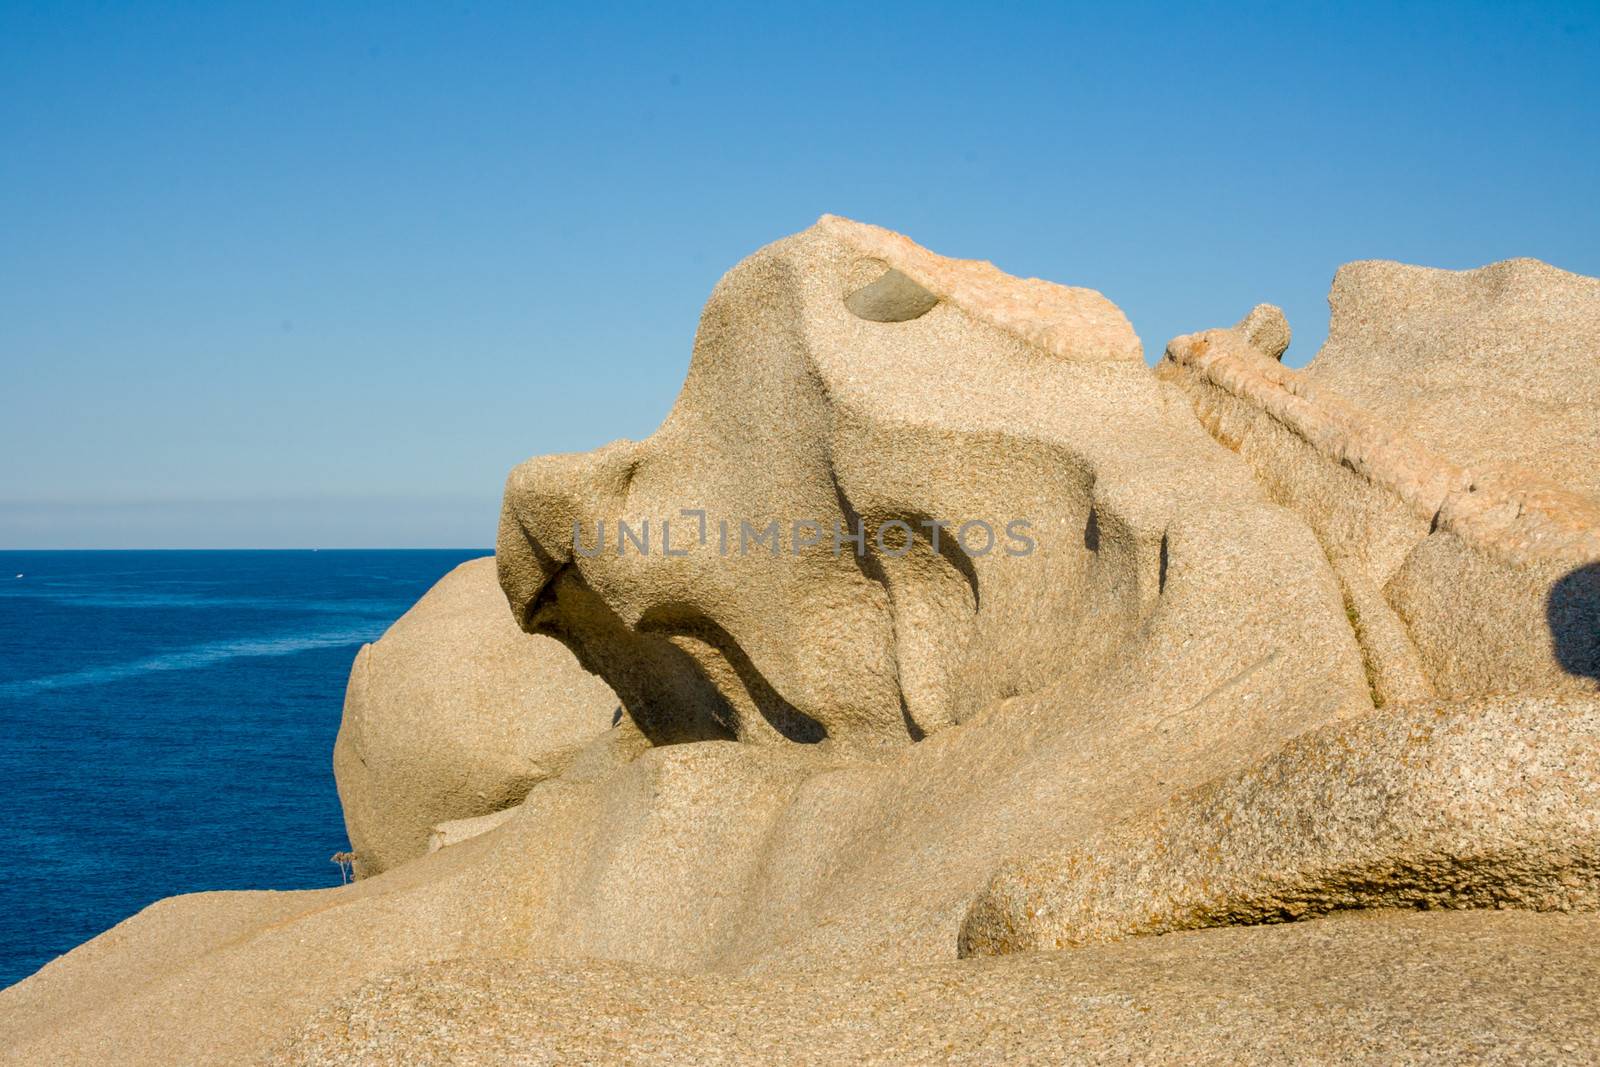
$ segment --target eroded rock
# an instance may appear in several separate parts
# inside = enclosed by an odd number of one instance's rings
[[[361,649],[352,668],[341,727],[334,751],[334,768],[358,876],[370,876],[426,853],[436,824],[484,816],[518,804],[535,784],[560,772],[587,742],[612,726],[618,702],[604,682],[586,673],[556,641],[520,633],[499,589],[492,558],[464,562],[443,579],[376,642]]]
[[[1186,929],[1294,921],[1338,911],[1378,908],[1600,910],[1600,699],[1531,697],[1411,705],[1307,733],[1258,766],[1183,795],[1164,808],[1063,853],[1033,855],[1004,867],[968,915],[960,935],[963,955],[1059,948]]]
[[[1600,1007],[1592,993],[1600,979],[1600,916],[1547,917],[1481,911],[1443,914],[1371,913],[1283,926],[1223,929],[1000,959],[929,964],[886,972],[783,976],[755,980],[679,974],[596,962],[459,960],[384,976],[344,998],[283,1047],[274,1062],[300,1067],[363,1064],[557,1062],[573,1058],[648,1064],[1197,1063],[1236,1064],[1460,1063],[1583,1063],[1600,1058]],[[483,1005],[474,1025],[462,1025],[461,1004]]]
[[[1404,1058],[1424,1046],[1472,1056],[1490,1044],[1533,1058],[1588,1048],[1593,917],[1533,913],[1594,907],[1600,759],[1593,694],[1597,529],[1588,488],[1504,467],[1492,436],[1474,451],[1394,424],[1428,408],[1430,357],[1365,365],[1355,376],[1401,406],[1342,392],[1335,372],[1283,368],[1288,325],[1265,305],[1234,328],[1178,339],[1153,375],[1124,316],[1102,295],[943,258],[880,229],[828,217],[730,270],[706,305],[683,394],[649,439],[527,462],[509,478],[496,562],[505,602],[490,613],[486,564],[443,622],[395,630],[357,665],[369,688],[377,651],[408,639],[405,736],[443,736],[451,774],[509,782],[502,754],[449,742],[478,728],[457,694],[479,683],[479,648],[564,650],[607,682],[625,711],[553,773],[526,776],[523,802],[457,811],[435,763],[407,755],[388,802],[347,797],[347,809],[405,813],[398,858],[446,845],[353,885],[311,894],[210,894],[162,902],[0,996],[8,1044],[35,1062],[95,1062],[107,1047],[148,1062],[249,1060],[275,1048],[292,1063],[371,1057],[802,1059],[817,1048],[1057,1059],[1069,1048],[1263,1061],[1320,1052]],[[1474,325],[1501,345],[1477,375],[1513,382],[1539,347],[1488,312]],[[1414,340],[1454,329],[1447,307],[1412,297],[1378,301],[1387,317],[1430,309]],[[1386,344],[1363,315],[1337,315],[1329,352]],[[1582,320],[1586,288],[1562,283],[1537,336]],[[1551,471],[1585,437],[1523,435]],[[795,543],[802,519],[828,534],[866,529],[862,547]],[[1382,917],[1194,931],[1190,927],[1279,922],[1352,907]],[[981,519],[1003,539],[984,552],[951,531]],[[722,522],[763,535],[751,551],[723,550]],[[1539,274],[1519,267],[1494,293],[1540,292]],[[1391,906],[1523,910],[1385,916]],[[1005,552],[1014,519],[1026,519],[1031,551]],[[618,1043],[606,1004],[645,1029]],[[1321,1006],[1312,1025],[1286,1023],[1305,995]],[[494,722],[541,724],[506,700]],[[1562,374],[1588,374],[1563,347]],[[1451,387],[1472,404],[1470,374]]]
[[[1334,311],[1328,343],[1304,372],[1290,371],[1252,343],[1254,314],[1237,327],[1175,338],[1157,374],[1184,387],[1208,431],[1246,460],[1273,499],[1292,509],[1315,531],[1340,579],[1379,703],[1512,692],[1594,692],[1593,678],[1569,665],[1600,663],[1600,601],[1583,592],[1600,554],[1600,403],[1600,356],[1600,283],[1528,259],[1465,272],[1438,271],[1389,263],[1357,263],[1341,270],[1330,299]]]

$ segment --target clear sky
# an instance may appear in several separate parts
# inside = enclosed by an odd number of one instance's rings
[[[1340,262],[1375,256],[1459,269],[1521,254],[1600,276],[1600,4],[1004,5],[870,3],[536,8],[530,4],[77,4],[0,2],[0,547],[489,546],[504,472],[524,457],[648,435],[670,407],[683,376],[699,307],[719,275],[748,252],[831,211],[901,230],[940,253],[991,259],[1007,271],[1100,289],[1127,311],[1153,360],[1172,335],[1232,322],[1260,300],[1283,305],[1297,334],[1288,362],[1309,360],[1327,330],[1326,287]]]

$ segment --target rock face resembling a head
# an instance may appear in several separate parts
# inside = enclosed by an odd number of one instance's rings
[[[810,230],[761,250],[723,277],[704,310],[687,381],[666,423],[646,441],[527,462],[509,477],[497,555],[504,587],[525,629],[557,636],[614,686],[638,725],[655,740],[833,741],[846,747],[912,741],[959,722],[986,705],[1072,673],[1091,674],[1152,608],[1170,562],[1165,528],[1187,498],[1238,493],[1186,454],[1211,448],[1185,411],[1174,412],[1144,368],[1139,343],[1122,312],[1096,292],[1006,276],[986,263],[947,260],[876,228],[828,216]]]

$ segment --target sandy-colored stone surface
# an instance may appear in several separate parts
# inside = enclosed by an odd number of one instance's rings
[[[1469,272],[1434,271],[1382,263],[1353,264],[1341,272],[1332,297],[1334,312],[1329,342],[1305,372],[1292,371],[1252,343],[1252,315],[1231,330],[1211,330],[1174,339],[1156,373],[1185,389],[1206,429],[1246,461],[1273,499],[1296,512],[1317,535],[1340,582],[1377,702],[1558,690],[1591,694],[1600,675],[1600,498],[1593,493],[1600,445],[1600,367],[1594,324],[1600,320],[1600,283],[1529,261],[1513,261]]]
[[[1296,924],[1203,931],[1088,948],[850,974],[799,975],[756,980],[697,977],[616,964],[489,960],[450,962],[383,977],[342,1000],[265,1061],[295,1067],[439,1063],[540,1065],[585,1062],[648,1064],[1197,1064],[1594,1063],[1600,1053],[1600,919],[1499,912],[1402,913],[1368,913]]]
[[[612,726],[619,702],[603,681],[582,670],[565,648],[548,638],[522,634],[506,610],[491,557],[465,562],[442,579],[377,641],[360,649],[352,668],[340,731],[334,751],[334,768],[358,876],[369,876],[426,853],[436,825],[489,815],[519,803],[534,784],[560,772],[586,743]],[[443,837],[457,840],[464,828],[457,825]]]
[[[1365,340],[1362,382],[1394,380],[1387,408],[1280,365],[1289,325],[1264,305],[1237,326],[1176,339],[1153,374],[1124,315],[1102,295],[943,258],[875,227],[830,217],[736,265],[710,295],[678,403],[650,438],[526,462],[509,476],[497,553],[498,603],[483,562],[456,573],[356,664],[340,757],[340,785],[366,878],[311,894],[210,894],[164,901],[0,994],[0,1037],[15,1062],[431,1062],[997,1061],[1593,1058],[1597,844],[1600,525],[1589,489],[1506,466],[1488,437],[1474,452],[1392,425],[1430,386]],[[1562,330],[1585,330],[1583,285],[1540,305],[1540,275],[1524,270],[1539,329],[1504,328],[1485,378],[1514,380]],[[550,734],[578,699],[547,680],[572,677],[576,693],[615,692],[624,713],[616,725]],[[1495,320],[1471,288],[1430,308],[1430,331]],[[1480,910],[1261,926],[1247,924],[1393,906]],[[1595,442],[1533,427],[1520,438],[1562,457]],[[1369,328],[1360,314],[1337,321],[1330,351]],[[1590,371],[1570,351],[1560,365],[1577,381]],[[554,656],[520,665],[531,640]]]
[[[826,217],[817,227],[758,252],[723,278],[705,309],[686,384],[666,422],[646,442],[617,442],[591,454],[536,458],[511,474],[497,555],[503,584],[528,629],[557,636],[613,685],[639,727],[658,742],[731,737],[754,744],[827,741],[833,749],[859,751],[928,737],[1009,699],[1055,690],[1091,700],[1095,686],[1166,670],[1191,704],[1240,671],[1262,672],[1250,688],[1304,687],[1303,725],[1367,705],[1336,585],[1306,527],[1268,501],[1245,467],[1206,437],[1177,391],[1151,378],[1126,319],[1099,293],[1007,278],[988,265],[942,260],[885,231]],[[942,298],[914,320],[863,319],[849,304],[893,268]],[[1203,665],[1194,658],[1133,651],[1142,641],[1160,641],[1183,611],[1219,629],[1219,652]],[[761,528],[776,520],[787,545],[799,520],[820,526],[824,542],[801,552],[739,551],[742,523]],[[618,521],[657,531],[656,552],[616,551]],[[832,552],[833,531],[868,530],[866,554]],[[1261,590],[1264,600],[1201,593],[1203,584],[1238,582]],[[1004,529],[1023,519],[1037,549],[1015,556]],[[965,522],[988,522],[1000,542],[991,550],[975,527],[968,551],[956,537]],[[896,522],[914,533],[909,549],[873,536]],[[593,556],[574,550],[575,526],[592,552],[598,528],[612,536]],[[709,534],[702,543],[685,508],[706,513]],[[671,558],[658,545],[663,523],[675,534]],[[1030,331],[1015,325],[1024,308],[1038,317]],[[935,551],[930,521],[948,523]],[[1238,607],[1252,617],[1223,622]]]
[[[1161,810],[1060,854],[1040,852],[1003,867],[968,916],[960,935],[963,954],[995,954],[1071,946],[1188,929],[1279,922],[1362,908],[1522,908],[1541,911],[1600,911],[1600,778],[1594,773],[1600,745],[1600,699],[1522,697],[1464,703],[1424,702],[1306,733],[1257,766],[1180,796]]]
[[[1511,465],[1600,502],[1600,462],[1594,460],[1600,425],[1600,280],[1569,273],[1535,259],[1512,259],[1469,271],[1448,271],[1384,261],[1351,262],[1338,270],[1329,298],[1331,316],[1329,340],[1303,372],[1311,383],[1338,393],[1375,418],[1408,433],[1432,451],[1463,466]]]

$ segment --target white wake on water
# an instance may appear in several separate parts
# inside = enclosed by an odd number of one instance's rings
[[[0,696],[18,697],[58,688],[103,684],[157,672],[189,670],[209,666],[235,658],[284,656],[320,648],[374,641],[388,627],[386,622],[375,620],[356,626],[271,638],[254,638],[206,643],[122,663],[0,684]]]

